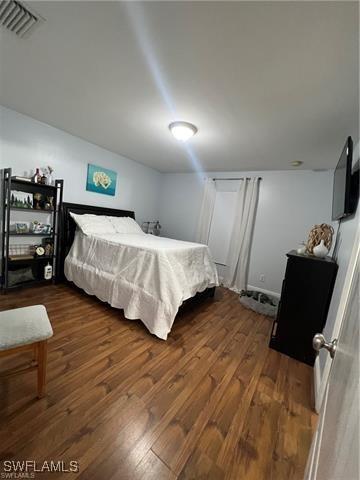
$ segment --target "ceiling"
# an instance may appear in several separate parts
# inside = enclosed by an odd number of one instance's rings
[[[27,3],[46,19],[28,38],[21,39],[7,30],[0,28],[0,103],[6,106],[163,172],[184,172],[199,169],[213,171],[289,169],[291,161],[303,161],[302,169],[334,168],[347,135],[358,138],[359,20],[357,2],[190,2],[41,2]],[[176,119],[194,123],[200,130],[187,144],[178,143],[170,134],[167,125]]]

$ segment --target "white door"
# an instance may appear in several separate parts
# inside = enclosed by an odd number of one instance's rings
[[[211,225],[208,243],[214,262],[221,265],[226,265],[231,235],[234,221],[236,205],[236,192],[222,191],[217,191]]]
[[[356,480],[360,479],[359,462],[359,411],[360,407],[359,386],[359,265],[359,242],[357,237],[348,271],[350,278],[346,303],[336,348],[320,413],[318,425],[313,441],[305,476],[306,480]]]

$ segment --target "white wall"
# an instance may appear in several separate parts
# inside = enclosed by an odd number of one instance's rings
[[[194,241],[202,194],[203,183],[206,176],[227,177],[237,177],[245,174],[262,176],[249,271],[249,285],[274,292],[280,292],[286,261],[285,253],[307,238],[308,231],[315,223],[330,222],[332,195],[332,172],[295,171],[233,172],[224,172],[199,175],[195,174],[163,174],[55,128],[0,106],[0,168],[11,166],[17,175],[30,174],[30,170],[38,166],[53,165],[57,178],[64,178],[64,201],[135,210],[138,222],[160,218],[163,228],[163,236]],[[341,229],[341,243],[338,260],[339,270],[325,332],[330,339],[339,301],[342,287],[360,214],[355,218],[344,220]],[[118,171],[116,196],[112,197],[85,191],[87,163],[93,163]],[[228,183],[230,191],[235,182],[220,182],[223,190]],[[265,275],[265,283],[258,281],[261,274]]]
[[[205,176],[224,177],[237,177],[247,175],[258,175],[262,177],[249,269],[249,286],[280,293],[286,262],[285,254],[290,250],[297,247],[300,242],[307,239],[308,233],[312,226],[317,223],[330,222],[331,218],[332,196],[332,172],[294,171],[264,171],[260,172],[219,172],[201,176],[194,174],[165,174],[163,180],[162,197],[160,204],[160,217],[165,235],[175,238],[192,241],[194,240],[201,200],[203,184]],[[261,274],[265,274],[265,282],[260,282],[259,278]]]
[[[64,201],[122,209],[134,210],[139,223],[145,220],[158,220],[159,192],[162,174],[141,164],[116,154],[62,131],[6,108],[0,106],[0,168],[11,167],[16,175],[30,175],[35,167],[53,166],[55,170],[55,178],[64,178]],[[88,162],[111,169],[117,172],[117,182],[116,193],[114,197],[86,191],[86,179]]]
[[[338,269],[337,276],[335,284],[324,333],[325,338],[330,342],[333,338],[332,332],[334,327],[343,287],[355,239],[357,229],[359,228],[360,218],[360,207],[358,206],[356,214],[350,217],[345,218],[342,220],[339,232],[339,245],[337,257]],[[320,375],[322,374],[325,364],[327,353],[321,350],[319,359],[320,371]],[[359,146],[359,142],[354,150],[353,160],[354,158],[354,166],[359,163],[360,159]]]

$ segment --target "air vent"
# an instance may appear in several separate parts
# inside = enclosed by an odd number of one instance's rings
[[[38,24],[44,20],[41,16],[28,8],[25,4],[18,1],[10,0],[0,0],[0,24],[20,37],[28,36]]]

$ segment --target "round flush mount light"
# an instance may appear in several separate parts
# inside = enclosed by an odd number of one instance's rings
[[[292,161],[291,164],[291,166],[296,167],[298,167],[302,165],[304,163],[301,161]]]
[[[188,122],[182,121],[175,121],[177,122],[173,122],[169,125],[169,129],[175,138],[180,141],[185,142],[197,133],[198,130],[196,126]]]

